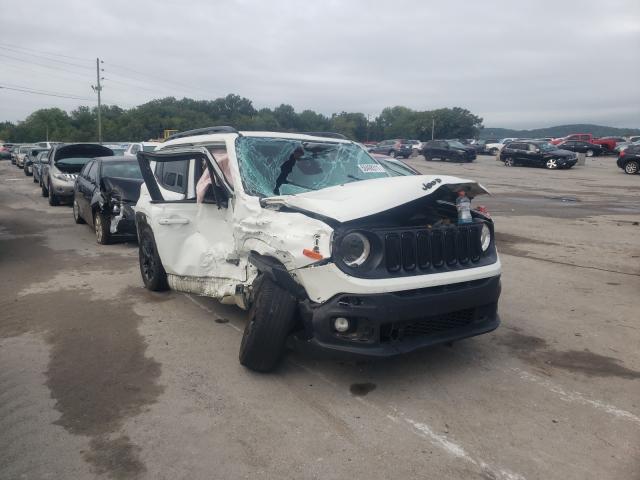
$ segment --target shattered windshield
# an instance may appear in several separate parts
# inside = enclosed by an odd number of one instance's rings
[[[250,195],[265,197],[276,195],[291,195],[325,188],[351,182],[379,178],[390,177],[387,171],[363,149],[352,143],[341,143],[260,137],[237,137],[236,148],[241,177],[245,191]]]

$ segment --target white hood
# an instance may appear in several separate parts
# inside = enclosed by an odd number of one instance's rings
[[[263,199],[263,203],[270,205],[283,205],[319,214],[336,220],[340,222],[345,222],[379,213],[396,207],[433,193],[440,188],[448,188],[452,193],[464,188],[469,198],[490,193],[481,185],[472,181],[449,176],[418,175],[420,176],[404,176],[358,181],[310,192],[293,195],[271,197]]]

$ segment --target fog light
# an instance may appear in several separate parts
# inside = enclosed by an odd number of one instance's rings
[[[350,327],[350,323],[348,319],[343,317],[337,317],[334,321],[334,327],[337,332],[343,333],[348,331]]]

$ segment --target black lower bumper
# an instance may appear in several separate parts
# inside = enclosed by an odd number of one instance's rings
[[[500,323],[497,306],[501,288],[499,276],[480,280],[407,291],[367,295],[339,294],[323,304],[315,304],[307,300],[300,305],[305,332],[297,336],[297,340],[305,343],[307,347],[318,348],[340,354],[375,357],[387,357],[410,352],[421,348],[449,342],[493,331]],[[350,328],[344,333],[337,332],[333,324],[338,316],[349,320]]]

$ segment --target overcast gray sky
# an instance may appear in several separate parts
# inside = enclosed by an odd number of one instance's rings
[[[410,0],[377,1],[213,0],[157,1],[145,0],[67,0],[55,3],[48,0],[4,0],[0,24],[0,86],[50,92],[92,99],[96,56],[104,60],[104,103],[130,107],[164,96],[210,99],[234,93],[250,98],[257,108],[289,103],[298,111],[309,108],[326,114],[347,110],[376,115],[384,106],[403,105],[417,110],[462,106],[483,117],[485,126],[532,128],[569,123],[594,123],[625,127],[640,127],[640,0],[538,0],[432,1]],[[70,110],[89,101],[36,95],[12,91],[0,88],[0,120],[22,120],[35,109],[54,106]]]

